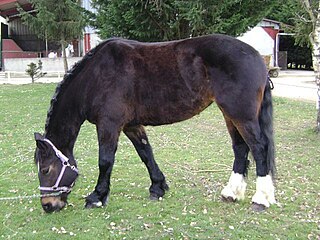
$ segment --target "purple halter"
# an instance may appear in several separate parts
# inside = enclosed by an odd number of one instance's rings
[[[75,181],[76,178],[75,178],[70,186],[61,186],[59,187],[62,177],[63,178],[66,168],[70,167],[69,168],[78,174],[78,170],[76,166],[69,163],[69,159],[59,150],[55,147],[53,143],[48,139],[44,138],[43,141],[47,142],[53,149],[56,155],[60,160],[62,164],[62,167],[59,175],[55,183],[52,187],[47,187],[39,186],[39,190],[42,191],[57,192],[64,193],[69,193],[74,185]]]

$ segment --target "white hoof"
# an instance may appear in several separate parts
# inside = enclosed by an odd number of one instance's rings
[[[221,195],[226,199],[233,199],[233,201],[239,200],[243,200],[245,196],[246,186],[247,185],[245,181],[244,176],[241,174],[236,173],[232,172],[231,177],[230,175],[229,181],[226,187],[222,190]]]
[[[274,188],[272,179],[270,175],[268,175],[264,177],[259,177],[257,178],[256,187],[256,192],[252,198],[252,202],[258,204],[264,205],[266,207],[271,207],[269,206],[276,203],[275,196],[275,190]]]

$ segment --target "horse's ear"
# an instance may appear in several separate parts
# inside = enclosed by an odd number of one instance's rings
[[[39,133],[35,132],[34,135],[36,141],[41,140],[45,139],[44,138],[44,136]]]
[[[47,148],[46,142],[44,140],[44,136],[43,136],[39,133],[34,133],[34,135],[37,147],[42,150],[46,150]]]

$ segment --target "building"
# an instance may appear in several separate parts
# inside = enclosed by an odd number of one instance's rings
[[[101,40],[97,33],[95,29],[89,26],[87,26],[84,31],[83,42],[83,52],[86,53],[91,49],[97,45],[101,42]],[[82,7],[89,11],[93,12],[97,11],[91,6],[91,0],[83,0],[82,3]]]
[[[61,50],[58,44],[47,42],[37,38],[37,36],[29,30],[27,26],[22,23],[20,16],[16,8],[16,4],[18,4],[26,11],[33,12],[34,10],[28,0],[0,0],[0,20],[1,24],[0,47],[0,69],[3,69],[3,59],[22,58],[28,58],[47,57],[50,50],[58,52],[58,56],[61,56]],[[252,46],[259,51],[261,55],[266,56],[269,67],[273,67],[278,66],[278,51],[280,28],[280,22],[267,19],[263,19],[259,24],[238,38]],[[96,32],[96,30],[88,26],[84,30],[82,38],[76,39],[71,43],[74,51],[73,56],[76,57],[81,57],[101,41]],[[91,0],[82,0],[82,6],[86,9],[93,12],[95,11],[91,5]]]
[[[268,19],[263,19],[259,24],[242,35],[238,39],[250,45],[256,49],[261,55],[265,57],[268,67],[278,67],[279,45],[279,35],[281,30],[280,27],[280,22]]]
[[[16,8],[16,4],[18,4],[26,11],[32,11],[32,7],[30,3],[26,0],[2,0],[0,3],[0,18],[1,26],[0,44],[1,42],[0,49],[0,67],[2,70],[3,64],[3,58],[20,57],[35,57],[37,54],[31,51],[28,51],[28,46],[27,42],[19,38],[20,32],[25,34],[25,30],[24,26],[19,23],[19,19],[17,16],[18,12]],[[19,41],[21,41],[23,45],[27,47],[26,50],[22,50],[22,49],[18,44]],[[9,28],[9,22],[11,23]]]
[[[58,56],[61,56],[60,44],[50,42],[40,39],[25,25],[23,23],[17,10],[16,5],[19,4],[26,12],[32,13],[34,10],[28,0],[0,0],[0,20],[1,24],[0,39],[0,69],[4,70],[4,59],[21,58],[28,58],[47,57],[50,51],[58,52]],[[72,42],[73,56],[78,57],[82,56],[92,48],[96,46],[100,41],[100,40],[94,28],[86,27],[84,31],[83,35],[80,39],[76,39]],[[82,0],[82,6],[88,10],[93,11],[90,0]]]

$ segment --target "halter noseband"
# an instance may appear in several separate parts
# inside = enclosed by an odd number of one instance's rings
[[[47,187],[39,186],[39,190],[42,191],[52,192],[69,193],[74,185],[75,181],[76,178],[75,178],[70,186],[61,186],[59,187],[61,181],[64,175],[66,168],[68,167],[78,175],[78,170],[76,166],[69,163],[69,159],[59,150],[58,150],[50,140],[46,138],[44,138],[43,141],[47,142],[53,149],[56,155],[60,160],[62,164],[62,167],[59,175],[55,183],[52,187]]]

